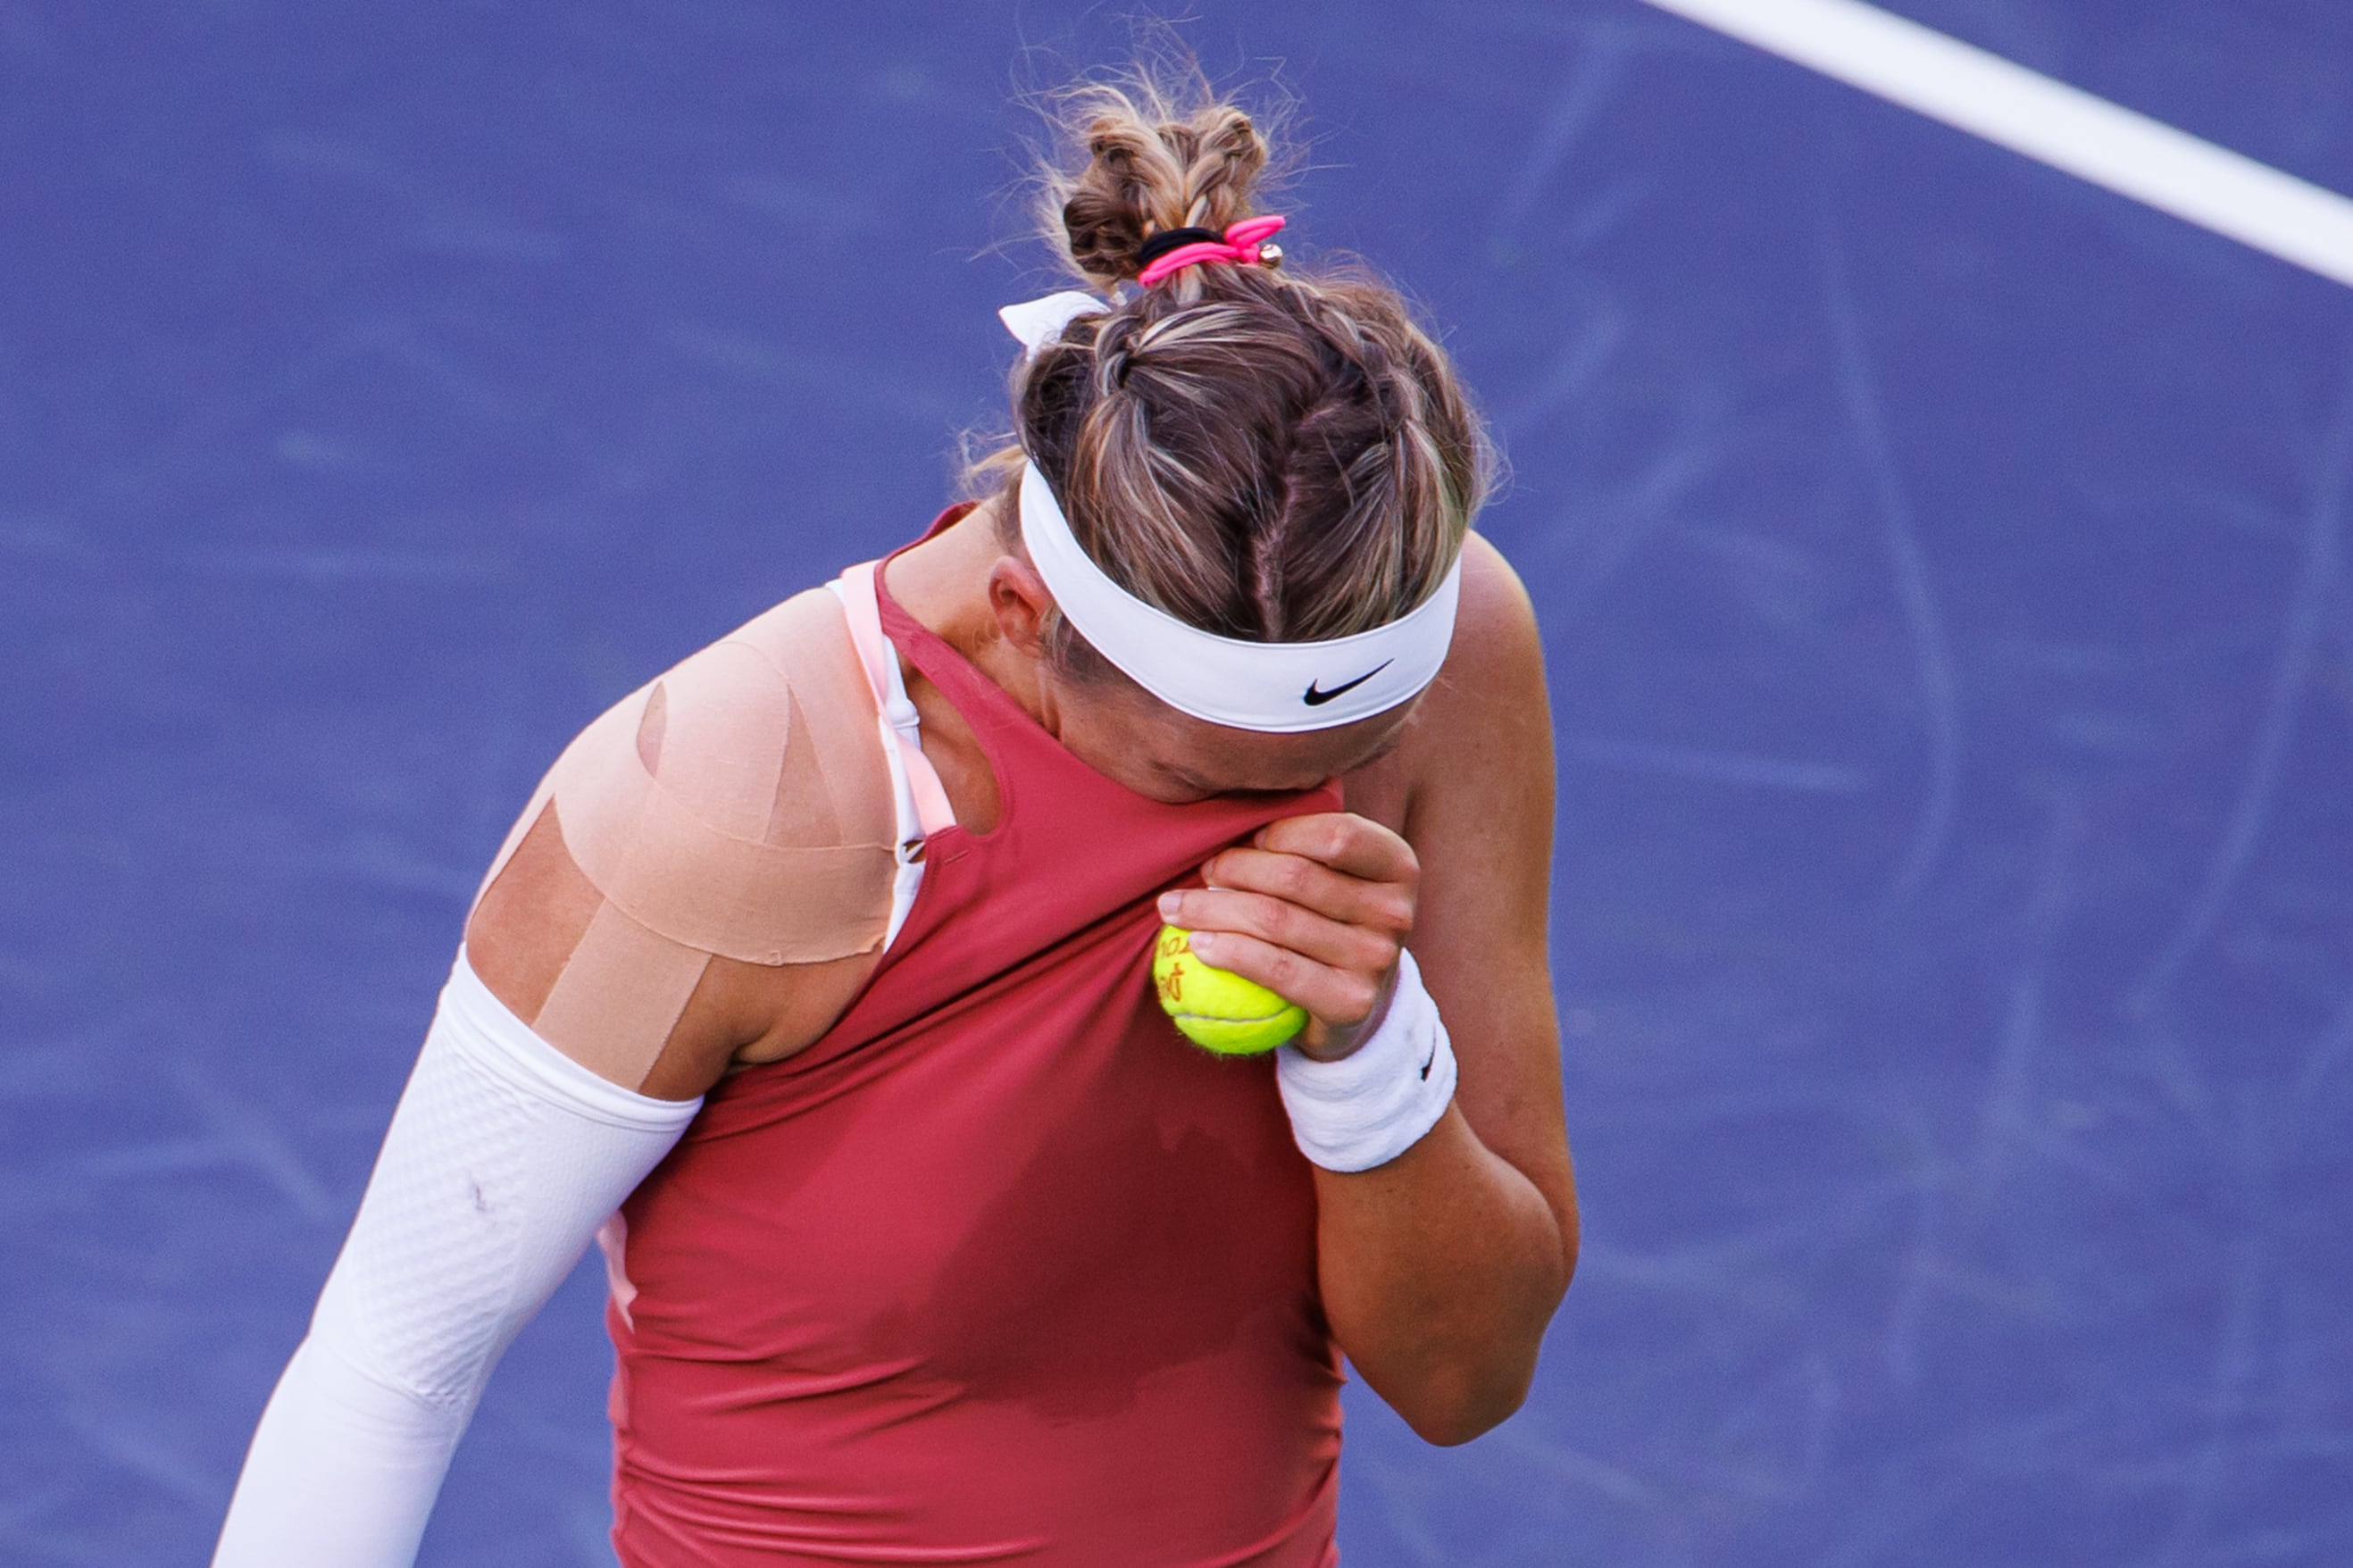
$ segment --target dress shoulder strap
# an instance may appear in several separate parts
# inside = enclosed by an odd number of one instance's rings
[[[902,767],[920,831],[924,837],[955,824],[954,813],[936,772],[920,747],[920,717],[908,695],[895,649],[882,627],[876,587],[877,561],[849,566],[830,586],[842,602],[849,634],[887,730],[884,741]]]

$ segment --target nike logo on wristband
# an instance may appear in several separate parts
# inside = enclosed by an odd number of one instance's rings
[[[1430,1055],[1419,1069],[1419,1077],[1421,1080],[1426,1082],[1435,1060],[1435,1044],[1433,1043]]]
[[[1305,704],[1312,707],[1320,706],[1337,698],[1371,679],[1394,661],[1386,660],[1365,674],[1328,689],[1320,689],[1318,680],[1313,680],[1303,695]]]

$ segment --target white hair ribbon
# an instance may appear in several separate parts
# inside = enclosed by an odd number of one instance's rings
[[[1335,728],[1390,710],[1415,697],[1434,679],[1450,647],[1459,598],[1461,564],[1459,558],[1431,595],[1403,617],[1366,631],[1323,642],[1267,643],[1229,637],[1205,631],[1140,600],[1111,579],[1079,543],[1048,481],[1033,463],[1026,464],[1018,493],[1022,538],[1034,564],[1065,617],[1099,653],[1153,695],[1188,715],[1221,725],[1261,732],[1288,733]],[[1102,300],[1081,291],[1067,291],[1002,309],[999,317],[1031,355],[1081,316],[1110,310]]]
[[[997,314],[1009,331],[1023,344],[1026,355],[1033,357],[1042,346],[1058,339],[1064,328],[1072,321],[1086,315],[1109,313],[1112,308],[1104,300],[1084,291],[1067,290],[1001,308]]]

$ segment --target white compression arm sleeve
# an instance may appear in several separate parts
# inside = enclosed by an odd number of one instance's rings
[[[391,1126],[348,1239],[322,1293],[308,1336],[292,1358],[259,1422],[213,1562],[217,1568],[408,1568],[451,1455],[499,1355],[577,1261],[596,1228],[676,1142],[701,1103],[651,1100],[602,1079],[541,1040],[484,986],[460,953]]]

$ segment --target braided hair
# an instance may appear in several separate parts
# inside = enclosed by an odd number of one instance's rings
[[[1248,217],[1270,146],[1251,119],[1190,73],[1174,86],[1142,73],[1124,84],[1085,84],[1060,99],[1068,156],[1044,180],[1048,238],[1078,278],[1115,299],[1111,313],[1080,318],[1014,373],[1016,441],[984,464],[1010,477],[1025,451],[1054,489],[1080,543],[1113,579],[1143,600],[1207,631],[1261,642],[1324,640],[1383,625],[1414,609],[1451,570],[1491,468],[1485,436],[1446,356],[1391,289],[1360,269],[1310,271],[1296,267],[1194,266],[1147,289],[1134,285],[1145,240],[1173,227],[1222,228]],[[1076,668],[1101,665],[1064,625],[1051,645]]]

